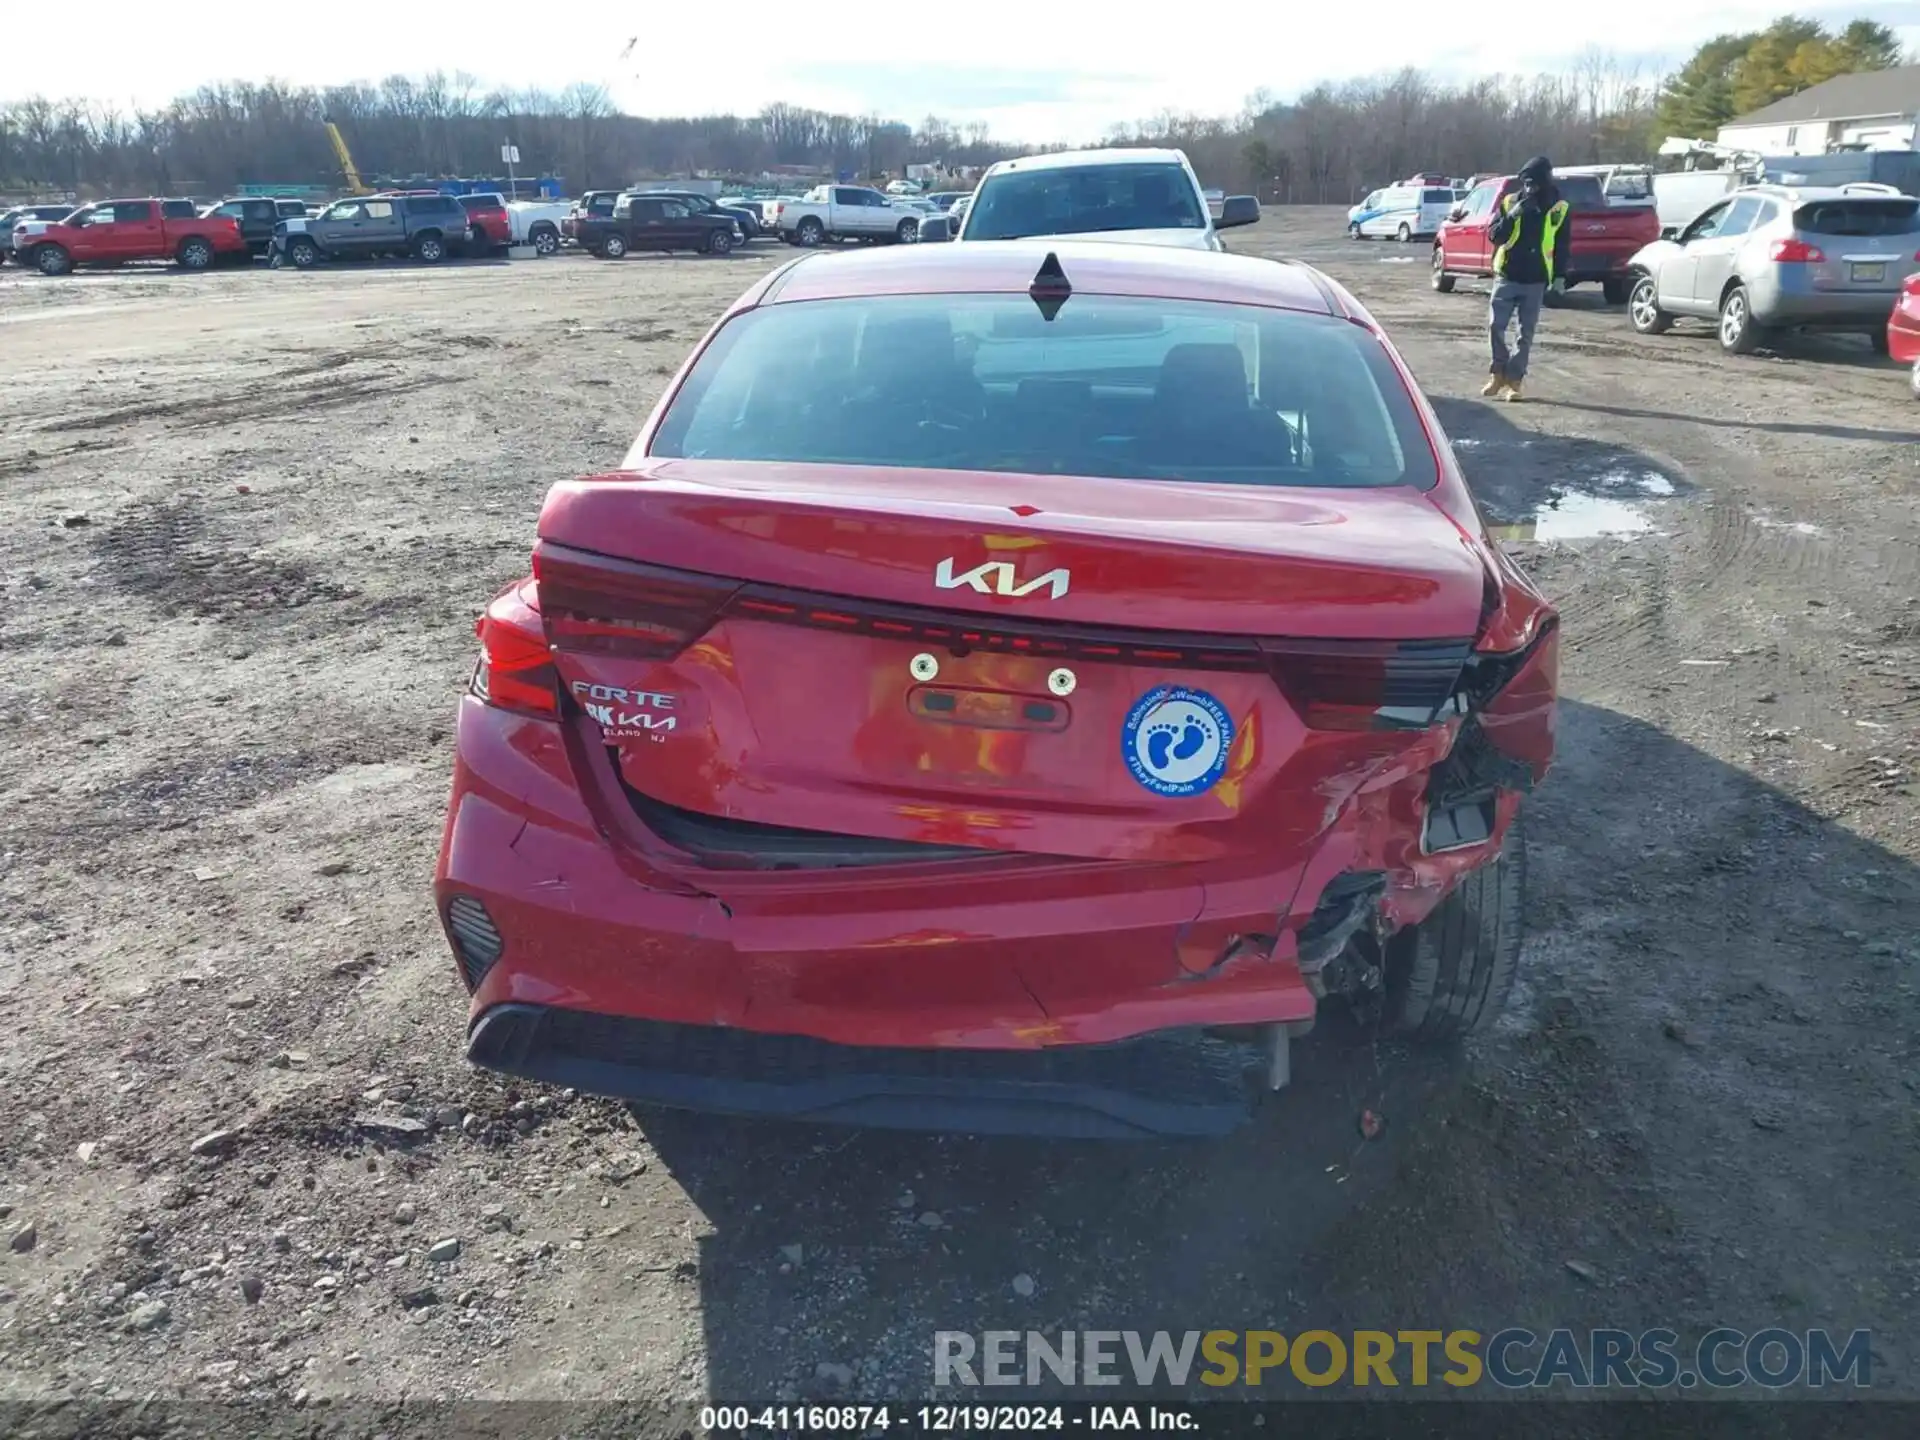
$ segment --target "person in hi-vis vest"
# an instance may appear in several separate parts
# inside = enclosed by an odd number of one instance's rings
[[[1548,289],[1564,292],[1570,255],[1569,207],[1553,183],[1552,164],[1546,156],[1535,156],[1520,169],[1517,188],[1504,197],[1489,229],[1495,275],[1489,315],[1491,350],[1490,375],[1481,393],[1492,398],[1520,400],[1535,333]],[[1519,331],[1518,343],[1509,350],[1506,332],[1517,315]]]

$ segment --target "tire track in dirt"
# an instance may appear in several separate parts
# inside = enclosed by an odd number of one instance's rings
[[[157,603],[164,614],[192,613],[206,618],[259,617],[262,612],[287,611],[320,602],[352,599],[358,590],[317,575],[299,560],[268,555],[208,536],[206,516],[191,503],[177,502],[139,503],[94,541],[114,585]]]

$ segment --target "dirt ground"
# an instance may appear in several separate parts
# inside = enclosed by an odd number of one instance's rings
[[[1920,1394],[1920,1094],[1920,416],[1899,373],[1857,340],[1810,341],[1744,361],[1723,358],[1703,325],[1644,340],[1584,291],[1547,316],[1527,405],[1482,403],[1485,292],[1429,293],[1422,248],[1346,242],[1332,211],[1290,211],[1234,236],[1234,248],[1321,262],[1382,318],[1430,390],[1482,501],[1563,610],[1566,638],[1560,766],[1534,805],[1531,935],[1510,1019],[1462,1057],[1421,1058],[1326,1030],[1296,1049],[1296,1083],[1235,1138],[1214,1144],[1086,1146],[859,1133],[647,1113],[477,1075],[462,1060],[465,1003],[428,892],[477,607],[524,566],[547,484],[618,461],[658,389],[725,302],[787,252],[281,273],[0,278],[0,946],[0,1399],[165,1395],[624,1397],[641,1401],[926,1393],[935,1329],[1623,1326],[1872,1329],[1875,1385]],[[1388,1121],[1376,1142],[1356,1134],[1363,1107]],[[1639,533],[1580,539],[1596,518]]]

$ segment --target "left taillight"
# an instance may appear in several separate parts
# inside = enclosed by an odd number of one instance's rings
[[[553,644],[557,650],[638,659],[670,659],[701,637],[740,587],[739,581],[614,558],[541,541],[534,551],[534,573]]]
[[[561,711],[558,678],[545,634],[534,580],[523,580],[499,593],[476,622],[475,631],[482,648],[470,686],[471,693],[490,706],[535,718],[557,719]]]

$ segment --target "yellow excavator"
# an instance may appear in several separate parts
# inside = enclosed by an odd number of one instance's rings
[[[331,118],[327,117],[323,121],[336,158],[344,177],[345,187],[350,195],[363,195],[371,193],[371,188],[364,183],[338,126]]]

